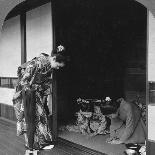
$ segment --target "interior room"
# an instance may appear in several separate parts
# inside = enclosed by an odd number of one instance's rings
[[[117,152],[119,155],[124,151],[125,147],[124,145],[113,145],[105,143],[108,133],[94,136],[83,135],[81,132],[71,131],[65,126],[75,125],[77,121],[77,113],[79,109],[79,105],[77,99],[101,100],[109,97],[113,100],[122,97],[129,101],[136,101],[145,105],[146,67],[146,45],[147,37],[146,33],[147,19],[147,12],[146,8],[137,2],[128,0],[110,1],[103,1],[101,0],[97,1],[89,0],[85,1],[80,0],[68,1],[64,3],[57,1],[55,5],[55,28],[56,44],[61,44],[65,46],[66,50],[66,55],[70,56],[70,60],[62,71],[57,71],[57,80],[58,120],[58,136],[67,140],[103,153],[113,154]]]

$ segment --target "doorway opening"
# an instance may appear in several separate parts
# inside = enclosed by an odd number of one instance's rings
[[[109,134],[102,134],[91,137],[84,135],[80,132],[76,132],[69,128],[65,128],[76,124],[77,118],[76,114],[79,109],[79,104],[77,103],[77,99],[91,99],[89,100],[104,99],[108,97],[115,100],[120,97],[124,97],[128,101],[140,99],[140,102],[145,105],[146,103],[145,91],[146,81],[146,56],[147,10],[143,6],[136,2],[127,1],[120,0],[116,2],[113,1],[107,2],[100,0],[97,2],[90,0],[86,1],[77,1],[65,3],[57,2],[58,8],[56,12],[56,44],[63,43],[66,48],[66,54],[70,56],[70,61],[67,65],[61,72],[57,71],[57,80],[58,120],[58,136],[70,141],[103,153],[108,153],[108,154],[116,152],[121,154],[126,147],[122,145],[112,145],[105,142]]]

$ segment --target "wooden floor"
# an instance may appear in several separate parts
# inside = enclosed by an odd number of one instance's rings
[[[25,153],[24,141],[24,137],[17,137],[16,134],[16,127],[15,123],[7,121],[4,119],[0,118],[0,155],[24,155]],[[69,155],[69,154],[60,149],[56,146],[51,150],[46,151],[42,151],[38,154],[41,155]]]

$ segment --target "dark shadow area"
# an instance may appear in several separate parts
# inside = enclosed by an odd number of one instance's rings
[[[58,110],[58,126],[69,124],[76,121],[75,112],[79,111],[76,101],[79,97],[83,98],[100,99],[104,99],[107,95],[114,99],[121,97],[127,97],[128,92],[136,92],[145,94],[146,58],[146,35],[147,11],[143,6],[136,2],[120,0],[116,2],[112,1],[106,2],[102,0],[95,1],[91,0],[81,1],[83,0],[66,1],[58,0],[55,4],[55,27],[56,43],[57,45],[62,44],[66,47],[66,55],[70,56],[70,61],[63,70],[57,72]]]

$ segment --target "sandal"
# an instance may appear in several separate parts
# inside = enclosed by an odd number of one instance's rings
[[[48,145],[42,148],[44,150],[49,150],[55,147],[53,146],[55,145]]]

